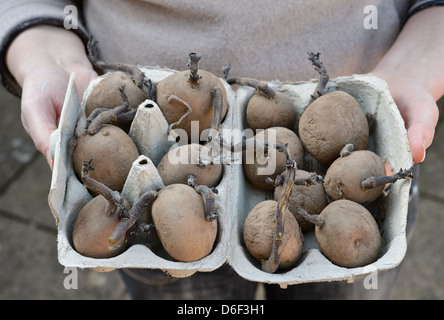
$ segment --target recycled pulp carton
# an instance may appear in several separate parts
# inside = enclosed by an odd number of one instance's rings
[[[268,194],[253,189],[245,179],[241,173],[235,176],[236,193],[238,200],[230,211],[235,212],[236,222],[232,228],[233,237],[230,246],[229,264],[244,278],[253,281],[279,284],[283,287],[293,284],[324,281],[343,280],[353,282],[355,277],[366,275],[376,271],[392,269],[402,261],[406,250],[406,238],[405,229],[406,225],[409,193],[411,181],[407,180],[397,182],[391,186],[391,191],[384,200],[386,215],[382,228],[382,244],[378,259],[373,263],[363,267],[355,268],[346,268],[335,265],[325,258],[319,250],[313,232],[304,236],[304,246],[302,256],[295,267],[282,273],[278,272],[272,274],[261,271],[259,264],[248,254],[242,239],[242,232],[243,224],[249,211],[260,201],[272,198],[273,194]],[[385,161],[389,163],[394,172],[408,168],[412,165],[410,150],[403,121],[394,102],[389,93],[386,84],[383,80],[371,75],[355,75],[348,77],[342,77],[331,79],[327,87],[328,91],[345,91],[356,98],[365,112],[369,112],[375,117],[376,125],[369,138],[368,149],[374,151]],[[310,82],[287,83],[273,82],[268,84],[275,89],[284,92],[293,99],[299,118],[307,105],[318,81]],[[235,117],[235,126],[245,127],[244,115],[247,102],[254,92],[251,88],[243,87],[236,91],[236,109],[238,113]],[[306,164],[313,169],[321,169],[310,156],[306,155]],[[297,132],[297,123],[294,129]]]
[[[340,280],[353,281],[355,277],[396,267],[402,260],[406,251],[406,222],[410,180],[396,181],[384,202],[386,214],[382,229],[382,245],[378,259],[372,264],[358,268],[345,268],[334,265],[321,254],[313,234],[305,235],[303,253],[295,267],[284,272],[268,273],[262,271],[259,264],[249,255],[243,242],[242,232],[243,224],[248,213],[259,201],[272,198],[272,194],[253,188],[243,175],[241,163],[235,161],[223,163],[223,178],[217,187],[218,227],[218,234],[212,253],[196,262],[177,262],[166,256],[159,247],[148,243],[136,243],[123,253],[113,258],[97,259],[82,256],[74,250],[71,237],[74,222],[81,207],[90,200],[91,196],[76,176],[72,168],[70,140],[77,127],[82,125],[84,120],[83,105],[74,92],[72,74],[65,100],[59,127],[51,137],[51,142],[54,164],[49,203],[58,226],[58,260],[64,266],[94,269],[104,271],[120,268],[137,268],[160,269],[176,277],[187,277],[196,272],[211,272],[228,262],[241,277],[252,281],[278,284],[282,287],[300,283]],[[368,149],[376,152],[383,160],[388,161],[394,172],[411,166],[411,156],[403,121],[384,81],[372,75],[355,75],[348,77],[341,77],[329,80],[328,91],[341,90],[347,92],[356,98],[365,112],[369,112],[375,116],[376,125],[370,137]],[[134,163],[122,193],[132,204],[141,193],[150,189],[159,189],[164,185],[156,170],[156,164],[172,144],[167,137],[167,124],[155,101],[147,100],[139,106],[130,134],[142,154]],[[244,118],[246,106],[255,89],[241,86],[235,91],[222,79],[228,98],[228,111],[220,130],[237,130],[241,132],[246,128]],[[318,81],[305,82],[269,82],[270,86],[289,95],[293,99],[298,118],[302,114]],[[148,79],[155,83],[177,71],[152,67],[140,67]],[[85,93],[86,98],[92,88],[102,77],[92,82]],[[239,134],[230,137],[234,144],[241,141]],[[314,161],[307,154],[306,159],[309,163]],[[315,162],[311,168],[318,169]]]

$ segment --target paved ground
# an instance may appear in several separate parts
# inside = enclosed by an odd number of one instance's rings
[[[0,124],[0,210],[0,265],[2,269],[0,273],[0,299],[129,299],[124,286],[117,272],[100,273],[89,270],[78,270],[78,289],[67,289],[63,286],[68,275],[64,273],[64,267],[58,263],[57,256],[56,226],[47,202],[51,178],[51,172],[44,158],[36,151],[32,142],[21,126],[19,100],[0,89],[0,107],[1,111]],[[444,125],[441,117],[436,134],[435,142],[428,152],[426,160],[422,165],[420,191],[419,219],[414,236],[410,243],[399,277],[390,298],[395,299],[444,299],[444,243],[442,236],[444,229],[444,188],[442,182],[444,178]],[[441,102],[441,113],[444,105]]]

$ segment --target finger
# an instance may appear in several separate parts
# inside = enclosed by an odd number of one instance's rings
[[[426,151],[426,146],[425,141],[427,140],[424,136],[424,128],[419,124],[414,124],[408,129],[407,134],[409,142],[411,154],[412,154],[413,162],[419,163],[425,161]]]
[[[50,136],[53,131],[56,130],[62,107],[68,79],[67,73],[61,73],[57,74],[53,72],[48,73],[41,71],[37,77],[31,75],[25,81],[23,88],[21,103],[21,116],[23,125],[26,131],[33,141],[36,147],[46,158],[51,167],[52,161],[49,150]]]
[[[405,118],[406,121],[407,135],[413,160],[415,162],[424,162],[426,154],[426,149],[431,146],[435,133],[435,128],[437,124],[439,115],[438,108],[432,97],[428,97],[420,100],[412,102]]]
[[[48,164],[52,167],[52,159],[50,155],[49,144],[51,133],[57,129],[57,122],[58,116],[56,111],[52,107],[48,108],[43,107],[49,102],[41,100],[48,100],[46,99],[30,99],[22,98],[22,122],[26,131],[33,141],[37,150],[43,154],[47,160]]]
[[[391,77],[378,72],[372,72],[376,75],[384,79],[387,83],[391,94],[404,120],[413,161],[417,163],[425,160],[426,150],[432,143],[438,121],[439,115],[438,107],[430,89],[415,77],[407,77],[403,74]]]

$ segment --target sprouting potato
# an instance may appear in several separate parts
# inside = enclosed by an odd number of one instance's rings
[[[173,129],[183,129],[187,134],[190,142],[192,135],[192,122],[195,121],[198,126],[199,137],[204,129],[212,128],[217,130],[222,120],[225,116],[228,108],[226,91],[220,79],[213,74],[204,70],[198,70],[197,64],[200,58],[191,52],[189,62],[190,70],[183,71],[175,73],[165,78],[158,83],[156,91],[156,101],[164,116],[169,124],[173,125]],[[217,102],[221,102],[220,106]]]
[[[266,178],[275,179],[278,174],[285,170],[286,164],[286,156],[275,149],[275,144],[288,144],[288,148],[291,158],[295,160],[299,168],[304,168],[304,151],[301,143],[295,132],[287,128],[281,127],[271,127],[255,135],[254,142],[248,144],[244,153],[243,168],[245,175],[250,182],[256,187],[263,190],[273,190],[274,186],[266,182]]]
[[[252,256],[260,262],[269,258],[272,250],[274,231],[276,227],[276,223],[275,219],[278,202],[273,200],[267,200],[259,203],[250,211],[244,223],[243,232],[243,238],[247,249]],[[282,248],[282,252],[278,269],[286,269],[292,267],[297,261],[301,255],[303,244],[303,238],[302,233],[296,220],[289,211],[286,215]]]
[[[295,217],[303,233],[308,233],[314,229],[314,225],[308,222],[297,212],[297,208],[301,207],[310,214],[319,214],[324,209],[327,204],[327,199],[323,185],[321,181],[315,181],[311,186],[293,184],[290,197],[288,209]],[[301,169],[296,170],[296,178],[303,179],[307,179],[313,174]],[[274,193],[274,199],[278,200],[283,190],[283,186],[276,186]]]
[[[357,100],[348,93],[341,91],[333,91],[318,98],[308,106],[301,116],[299,123],[299,136],[303,145],[305,150],[315,158],[321,164],[328,166],[338,157],[341,149],[347,144],[353,144],[356,150],[361,150],[366,149],[369,135],[369,129],[367,117],[361,108]]]
[[[171,150],[162,158],[157,167],[159,173],[165,185],[169,185],[175,183],[179,183],[188,184],[187,178],[189,174],[194,174],[196,179],[195,183],[199,185],[205,185],[209,187],[215,187],[221,180],[223,171],[221,163],[215,163],[213,162],[211,150],[207,147],[199,144],[194,143],[177,147]]]
[[[108,258],[119,255],[128,248],[128,244],[123,236],[116,244],[116,250],[109,250],[109,243],[108,239],[121,220],[118,214],[107,214],[106,209],[108,202],[102,195],[98,195],[87,203],[80,211],[74,225],[72,237],[74,248],[77,252],[85,256],[95,258]]]
[[[160,190],[156,199],[152,205],[152,214],[155,228],[165,251],[176,260],[184,262],[189,262],[199,260],[211,253],[216,239],[218,227],[216,218],[209,222],[206,218],[204,202],[201,195],[193,188],[184,184],[172,184]]]
[[[130,137],[120,128],[113,125],[105,124],[95,134],[91,135],[87,133],[82,134],[78,139],[72,155],[72,160],[74,169],[79,178],[81,175],[83,161],[92,159],[92,165],[95,170],[91,173],[91,177],[103,183],[112,190],[121,191],[123,187],[133,162],[138,158],[139,154],[137,147]]]
[[[318,215],[307,215],[304,209],[299,208],[299,212],[309,220],[316,224],[315,231],[316,240],[322,253],[333,263],[340,266],[348,268],[361,267],[369,264],[373,262],[377,259],[381,244],[381,236],[376,222],[370,212],[361,205],[355,202],[348,200],[338,200],[332,202]]]
[[[128,74],[121,72],[111,72],[106,74],[102,80],[94,86],[85,104],[85,113],[88,117],[94,109],[100,108],[111,109],[124,104],[124,102],[118,90],[122,86],[124,86],[129,102],[130,108],[137,108],[146,98],[146,96],[141,89],[136,86]]]

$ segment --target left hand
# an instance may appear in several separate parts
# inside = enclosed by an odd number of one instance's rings
[[[413,160],[415,162],[422,162],[425,158],[426,150],[432,143],[439,116],[439,112],[436,102],[444,93],[444,61],[442,57],[444,53],[444,40],[442,36],[444,7],[436,6],[419,11],[408,19],[395,42],[389,50],[378,63],[372,73],[386,81],[390,92],[404,120]]]
[[[432,143],[439,116],[438,108],[434,98],[429,89],[420,82],[417,81],[417,78],[402,74],[389,76],[378,72],[373,72],[373,74],[383,79],[387,82],[390,92],[404,120],[413,160],[415,162],[420,162],[424,161],[426,154],[426,150]]]

